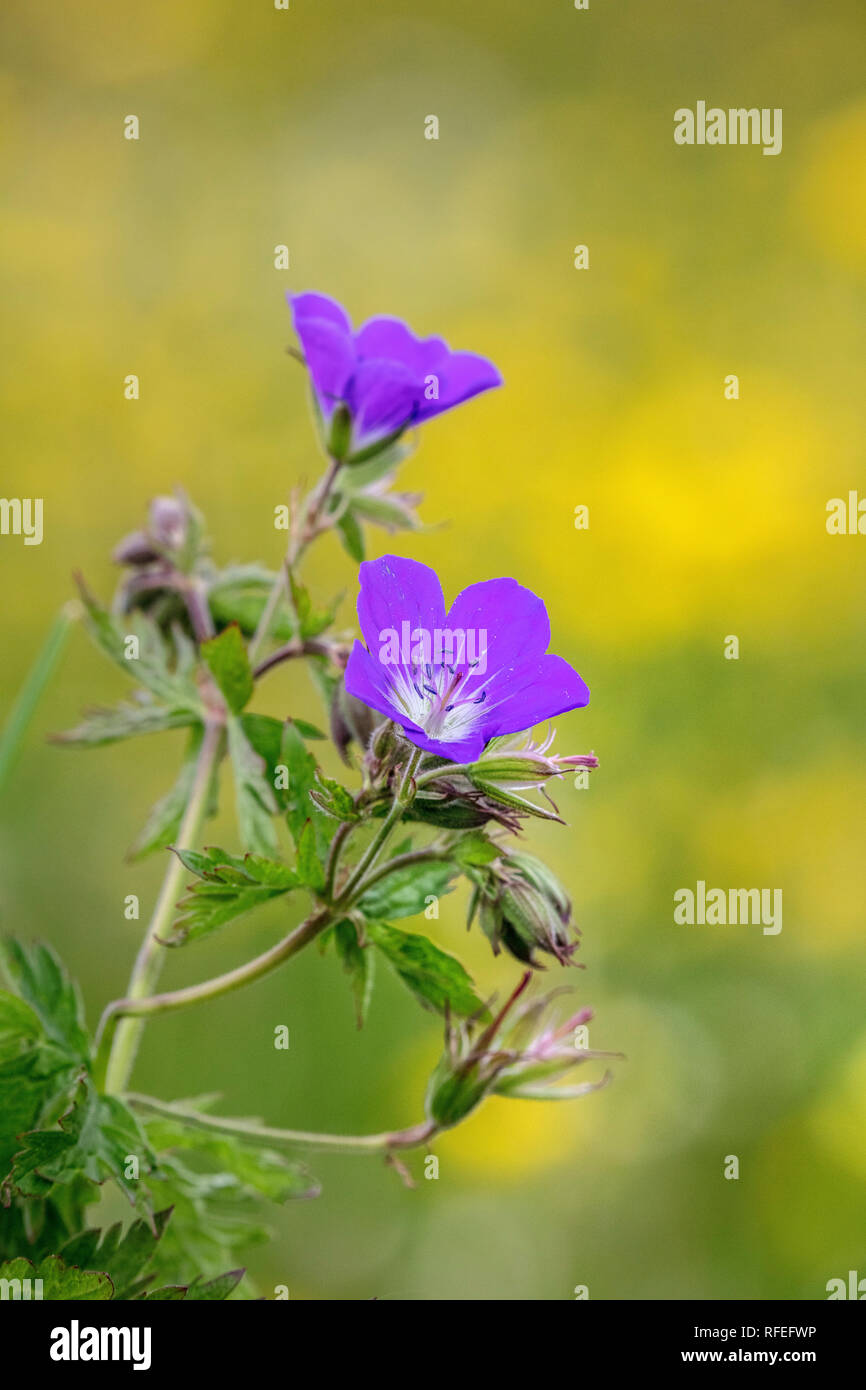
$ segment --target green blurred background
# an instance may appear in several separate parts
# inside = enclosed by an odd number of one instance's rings
[[[511,574],[547,598],[557,650],[575,663],[594,692],[591,707],[560,720],[559,751],[597,751],[603,763],[589,790],[561,789],[567,826],[532,829],[530,841],[565,877],[584,933],[576,998],[596,1008],[590,1044],[625,1051],[612,1088],[568,1106],[492,1101],[438,1146],[442,1176],[409,1192],[376,1159],[315,1157],[322,1198],[273,1212],[274,1242],[248,1256],[260,1288],[287,1283],[293,1298],[568,1299],[584,1283],[593,1298],[823,1298],[827,1279],[866,1268],[866,1019],[863,1006],[863,538],[827,536],[825,502],[866,484],[862,458],[863,273],[866,268],[866,23],[861,2],[593,0],[585,13],[565,1],[295,0],[281,13],[264,0],[86,0],[75,6],[12,0],[4,6],[0,98],[5,334],[2,495],[45,497],[44,545],[0,539],[5,710],[79,568],[107,596],[112,543],[142,520],[148,497],[181,482],[208,512],[218,559],[279,559],[272,512],[299,478],[317,473],[303,374],[290,359],[285,289],[317,288],[343,299],[356,319],[388,311],[496,360],[508,386],[427,427],[401,482],[425,490],[424,519],[449,526],[378,545],[435,564],[449,594],[488,575]],[[76,634],[30,736],[2,806],[0,909],[5,929],[51,939],[83,984],[90,1021],[124,986],[142,924],[123,919],[124,895],[154,900],[160,856],[130,869],[123,855],[178,764],[181,735],[87,753],[46,747],[46,732],[73,725],[82,706],[119,697],[123,681]],[[228,1113],[259,1113],[275,1124],[357,1132],[415,1122],[440,1031],[384,973],[361,1035],[335,961],[311,954],[244,994],[149,1025],[135,1084],[166,1097],[222,1089]],[[784,149],[675,147],[673,111],[697,102],[784,108]],[[712,885],[782,887],[784,930],[674,926],[673,892],[702,878]],[[219,972],[276,940],[286,911],[276,905],[168,964],[167,985]],[[506,986],[516,973],[463,928],[463,897],[445,899],[436,939],[460,953],[484,990]],[[329,537],[306,568],[317,595],[347,592],[340,620],[352,624],[355,569]],[[303,671],[285,667],[262,688],[259,709],[321,718]],[[236,847],[230,798],[209,840]],[[125,374],[140,374],[141,401],[123,400]],[[276,1023],[291,1028],[289,1053],[273,1050]],[[121,138],[128,113],[142,122],[138,143]],[[290,273],[273,269],[278,243],[290,246]],[[575,244],[589,245],[590,270],[573,269]],[[724,400],[726,374],[739,374],[741,399]],[[740,1157],[739,1182],[722,1177],[727,1154]],[[423,139],[427,114],[440,117],[439,142]],[[740,660],[723,659],[726,635],[740,637]],[[590,507],[590,530],[574,530],[576,505]]]

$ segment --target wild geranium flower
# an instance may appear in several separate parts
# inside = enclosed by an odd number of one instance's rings
[[[511,578],[491,579],[463,589],[447,612],[439,580],[432,568],[409,559],[389,556],[361,564],[358,616],[365,644],[356,640],[344,675],[347,691],[398,724],[416,746],[457,763],[475,760],[492,738],[533,729],[534,725],[589,702],[589,690],[580,676],[563,658],[547,653],[551,629],[543,600]]]
[[[321,414],[336,456],[352,461],[395,438],[410,426],[447,411],[480,393],[503,384],[498,368],[485,358],[469,352],[454,352],[442,338],[418,339],[401,319],[385,316],[369,319],[355,332],[344,308],[330,297],[314,292],[288,296],[296,331],[302,347]]]

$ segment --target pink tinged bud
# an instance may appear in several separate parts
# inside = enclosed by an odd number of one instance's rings
[[[136,531],[123,538],[114,549],[112,558],[116,564],[128,566],[137,566],[152,563],[160,558],[149,536],[144,531]]]
[[[149,522],[151,535],[158,546],[165,549],[176,550],[181,547],[185,539],[188,525],[188,512],[183,503],[174,497],[160,496],[153,499],[150,508]]]

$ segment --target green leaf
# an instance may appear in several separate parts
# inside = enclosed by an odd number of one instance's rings
[[[155,1267],[166,1284],[189,1283],[199,1277],[221,1276],[225,1270],[240,1263],[240,1252],[267,1239],[269,1234],[262,1222],[262,1196],[282,1201],[316,1195],[318,1188],[296,1161],[260,1148],[257,1144],[196,1127],[162,1115],[148,1119],[145,1127],[159,1154],[159,1171],[149,1182],[156,1202],[173,1207],[172,1218],[156,1254]],[[200,1099],[185,1103],[200,1111],[210,1102]]]
[[[397,438],[382,448],[381,442],[371,447],[371,457],[365,462],[356,461],[341,475],[340,492],[359,492],[396,470],[413,453],[414,445],[401,431]]]
[[[254,680],[243,636],[238,625],[232,624],[224,629],[220,634],[201,645],[201,655],[225,698],[229,710],[234,714],[239,714],[250,700],[254,689]]]
[[[253,635],[257,629],[277,577],[275,573],[256,565],[226,566],[211,583],[208,592],[208,603],[217,629],[236,623],[246,637]],[[296,633],[296,628],[285,601],[279,605],[270,626],[270,635],[279,641],[289,641]]]
[[[167,1152],[159,1154],[159,1172],[150,1179],[149,1184],[155,1202],[160,1206],[168,1204],[173,1207],[172,1218],[157,1249],[152,1266],[157,1279],[170,1286],[186,1285],[200,1275],[219,1276],[225,1269],[238,1263],[238,1251],[267,1241],[269,1233],[262,1220],[262,1198],[230,1173],[197,1172],[177,1154]],[[175,1296],[156,1290],[161,1299]]]
[[[315,786],[309,793],[312,800],[325,814],[339,821],[354,823],[360,821],[361,817],[356,807],[354,799],[350,791],[334,779],[325,776],[317,769]]]
[[[294,721],[288,719],[284,725],[281,747],[281,761],[288,771],[288,788],[285,794],[286,819],[295,844],[299,847],[301,837],[307,824],[312,824],[315,845],[320,858],[324,860],[336,826],[335,822],[316,805],[310,794],[318,785],[316,759],[306,746]]]
[[[334,620],[337,608],[342,596],[338,596],[329,607],[315,607],[308,590],[292,573],[290,580],[293,606],[297,615],[300,628],[300,636],[304,639],[316,637],[330,627]]]
[[[352,509],[348,508],[339,518],[336,523],[336,529],[344,548],[353,560],[360,564],[364,559],[365,551],[363,533],[359,522]]]
[[[0,1264],[0,1281],[8,1281],[13,1286],[8,1296],[19,1299],[23,1290],[15,1291],[15,1281],[30,1281],[30,1299],[34,1297],[32,1286],[35,1279],[42,1282],[41,1299],[47,1301],[109,1301],[114,1295],[113,1283],[106,1273],[83,1271],[77,1268],[70,1268],[57,1256],[51,1255],[36,1265],[22,1257]]]
[[[367,922],[367,931],[372,941],[388,960],[392,967],[423,1006],[444,1014],[446,1009],[456,1014],[471,1015],[483,1010],[484,1006],[475,994],[473,982],[461,963],[454,957],[442,951],[423,935],[404,932],[385,923]]]
[[[17,992],[13,995],[0,990],[0,1182],[7,1176],[13,1157],[21,1147],[20,1135],[43,1124],[51,1124],[67,1104],[72,1087],[87,1062],[88,1042],[83,1026],[79,996],[53,951],[42,945],[24,946],[13,940],[0,941],[0,960],[7,980]]]
[[[90,634],[96,643],[130,678],[144,686],[169,708],[187,711],[200,720],[204,715],[201,699],[193,678],[194,663],[192,650],[177,637],[178,651],[172,655],[157,625],[139,611],[116,617],[108,612],[89,592],[79,579],[79,588],[86,615],[85,620]],[[131,636],[137,638],[138,656],[129,656],[127,639]]]
[[[378,525],[392,533],[401,530],[417,531],[423,526],[414,509],[414,503],[419,499],[410,494],[395,494],[387,495],[370,492],[357,494],[352,500],[352,512],[354,516]]]
[[[256,853],[274,857],[278,851],[277,837],[271,818],[278,808],[272,784],[268,781],[265,761],[253,748],[239,719],[234,717],[227,720],[228,746],[234,774],[237,816],[242,842],[246,848]]]
[[[145,825],[127,855],[131,861],[137,861],[157,850],[171,845],[177,836],[192,791],[203,734],[203,728],[200,724],[193,731],[184,760],[176,781],[168,793],[154,805]],[[212,776],[209,798],[208,815],[214,814],[216,809],[217,777],[215,772]]]
[[[375,919],[394,918],[399,919],[414,916],[424,910],[430,897],[438,898],[449,891],[448,884],[458,871],[455,865],[448,862],[432,861],[409,865],[396,869],[371,887],[356,904],[364,915]]]
[[[220,1172],[230,1173],[246,1187],[279,1204],[318,1195],[318,1186],[304,1165],[276,1151],[231,1135],[185,1123],[181,1115],[176,1119],[161,1115],[148,1121],[147,1128],[149,1140],[159,1152],[180,1150],[207,1161],[208,1166]]]
[[[225,1273],[206,1283],[202,1283],[200,1279],[195,1280],[187,1289],[184,1301],[222,1301],[228,1298],[240,1281],[245,1273],[245,1269],[238,1269]]]
[[[325,740],[328,736],[316,726],[309,722],[295,717],[292,721],[297,729],[305,739],[314,740]]]
[[[459,837],[454,843],[452,850],[455,861],[464,869],[483,867],[498,858],[502,854],[502,850],[495,844],[486,838],[483,833],[476,831]]]
[[[374,978],[375,956],[369,946],[361,946],[356,928],[350,920],[346,919],[336,924],[334,938],[338,955],[349,978],[354,1001],[358,1028],[362,1027],[366,1017],[372,995]]]
[[[279,784],[283,779],[278,777],[277,772],[282,760],[283,721],[269,716],[252,713],[246,713],[240,716],[241,727],[246,738],[256,754],[262,759],[264,766],[264,774],[269,785],[273,789],[275,800],[280,810],[285,810],[286,802],[286,790]]]
[[[171,1214],[170,1208],[153,1215],[152,1222],[142,1219],[136,1220],[125,1232],[120,1222],[103,1232],[99,1229],[88,1229],[75,1236],[60,1248],[59,1255],[67,1266],[73,1265],[83,1269],[105,1271],[114,1287],[114,1297],[125,1300],[136,1297],[148,1282],[147,1271]]]
[[[57,1183],[68,1183],[83,1175],[98,1185],[112,1178],[132,1203],[138,1202],[141,1190],[134,1179],[126,1176],[127,1161],[133,1156],[138,1158],[141,1169],[151,1169],[155,1161],[137,1121],[126,1105],[114,1097],[98,1095],[88,1078],[83,1078],[71,1107],[61,1118],[59,1128],[30,1131],[21,1135],[21,1146],[14,1159],[7,1186],[25,1196],[43,1196]]]
[[[317,847],[316,834],[312,821],[308,821],[301,832],[297,852],[297,871],[303,883],[315,893],[322,893],[325,887],[325,876],[323,862]]]
[[[140,735],[159,732],[197,724],[198,716],[187,708],[179,707],[172,708],[144,700],[140,703],[124,703],[113,709],[95,709],[87,714],[80,724],[71,730],[52,736],[51,742],[72,746],[102,746]]]
[[[37,1126],[54,1107],[66,1100],[78,1073],[55,1048],[37,1045],[0,1063],[0,1183],[7,1177],[14,1156],[21,1148],[21,1135]]]
[[[203,854],[193,851],[176,851],[183,864],[202,881],[190,886],[180,904],[180,913],[174,924],[173,933],[167,944],[178,945],[206,936],[238,917],[263,903],[290,891],[302,882],[295,871],[276,861],[252,854],[239,858],[213,847]]]
[[[42,1025],[37,1015],[25,1002],[14,995],[0,989],[0,1062],[17,1056],[42,1035]]]
[[[57,1252],[70,1237],[84,1228],[86,1207],[93,1201],[93,1186],[87,1179],[80,1178],[77,1182],[54,1188],[47,1198],[22,1197],[12,1194],[0,1218],[0,1260],[16,1258],[23,1250],[34,1263]]]
[[[0,940],[0,967],[14,993],[29,1006],[38,1018],[46,1038],[74,1060],[85,1060],[89,1054],[89,1041],[84,1027],[83,1010],[78,990],[68,976],[58,956],[48,944],[36,943],[26,946],[11,937]]]

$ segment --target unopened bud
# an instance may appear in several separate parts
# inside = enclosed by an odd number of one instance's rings
[[[158,496],[151,502],[149,518],[150,532],[154,541],[159,547],[170,550],[179,550],[183,544],[186,537],[188,521],[188,510],[178,498],[167,496]]]
[[[123,538],[117,545],[112,553],[112,558],[116,564],[127,566],[138,566],[152,563],[160,558],[149,536],[144,531],[136,531]]]

